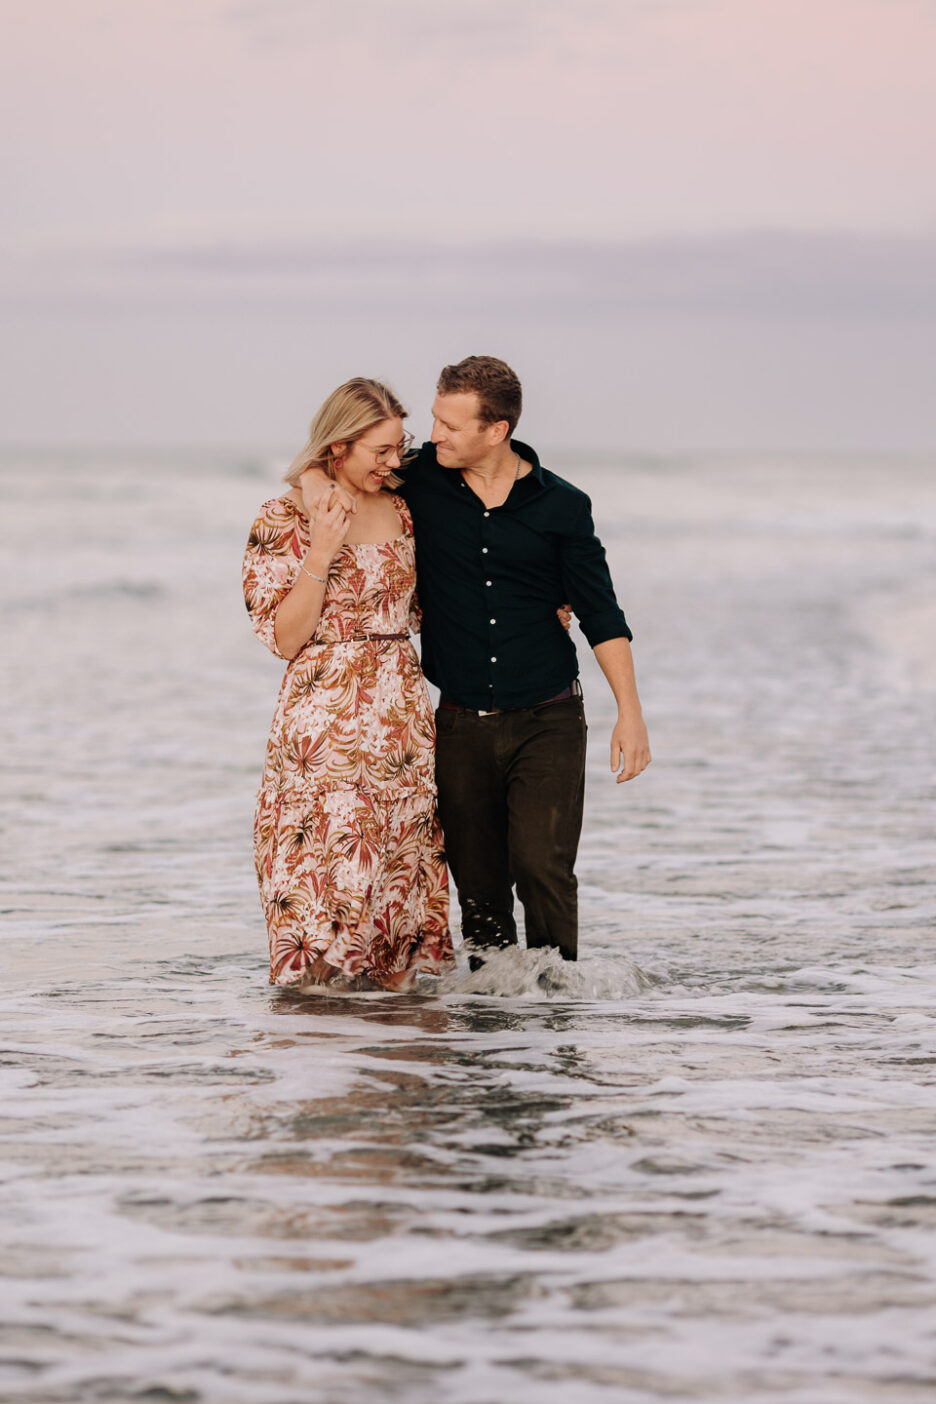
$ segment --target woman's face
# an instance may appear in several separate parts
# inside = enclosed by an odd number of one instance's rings
[[[341,468],[336,472],[336,480],[343,486],[356,493],[375,493],[380,491],[388,474],[400,466],[405,443],[405,434],[402,419],[394,416],[372,426],[359,439],[339,453],[343,460]]]

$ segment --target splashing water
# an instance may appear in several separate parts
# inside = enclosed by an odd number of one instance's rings
[[[479,995],[515,999],[619,1000],[639,993],[653,985],[654,979],[624,957],[591,957],[581,963],[564,961],[555,949],[528,950],[517,947],[494,949],[484,953],[484,966],[473,972],[464,967],[443,976],[438,983],[438,993],[444,997]]]

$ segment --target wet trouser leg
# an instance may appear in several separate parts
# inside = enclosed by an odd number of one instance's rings
[[[436,714],[436,775],[439,809],[447,860],[456,885],[462,917],[462,936],[472,947],[500,947],[517,943],[509,862],[507,792],[499,756],[497,715],[482,716],[440,708]]]
[[[577,884],[574,869],[583,816],[585,760],[585,726],[582,700],[577,697],[504,715],[510,716],[511,748],[507,771],[509,862],[517,893],[524,907],[527,948],[556,947],[568,961],[577,958]]]
[[[562,701],[484,716],[442,709],[437,714],[437,777],[440,813],[447,855],[459,896],[464,940],[475,947],[515,944],[517,937],[513,914],[513,882],[524,906],[528,947],[556,946],[567,960],[577,956],[577,892],[574,864],[581,829],[584,791],[585,727],[582,698],[574,697]]]

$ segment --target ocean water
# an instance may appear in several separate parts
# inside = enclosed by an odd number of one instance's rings
[[[683,460],[561,465],[589,490],[629,617],[656,760],[640,780],[616,788],[606,767],[610,698],[590,659],[583,660],[591,749],[581,875],[584,956],[576,967],[522,950],[404,996],[271,991],[250,850],[252,804],[280,669],[250,633],[240,596],[239,561],[254,508],[276,489],[276,465],[260,457],[91,454],[4,456],[1,467],[3,648],[0,1065],[0,1396],[12,1402],[155,1401],[203,1404],[642,1404],[660,1400],[801,1404],[930,1401],[936,1381],[936,774],[936,464],[922,461]]]

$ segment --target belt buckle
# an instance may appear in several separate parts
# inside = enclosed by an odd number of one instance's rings
[[[494,709],[488,710],[478,709],[477,714],[479,716],[486,716],[495,714],[498,709]]]

